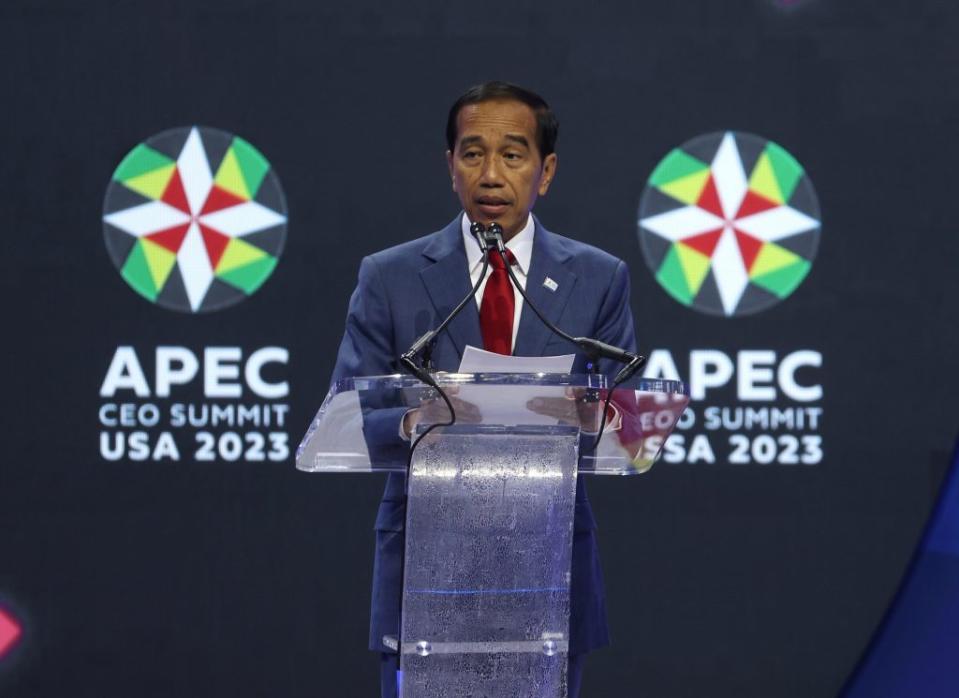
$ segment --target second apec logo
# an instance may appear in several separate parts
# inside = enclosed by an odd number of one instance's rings
[[[820,239],[820,213],[816,193],[802,166],[783,147],[754,135],[729,131],[698,136],[670,152],[655,168],[642,195],[639,212],[640,241],[647,263],[661,286],[678,302],[704,313],[723,316],[749,315],[767,309],[790,295],[809,273]]]
[[[792,294],[802,284],[812,268],[820,237],[820,211],[816,193],[802,166],[779,144],[747,133],[728,131],[697,136],[667,154],[653,170],[641,198],[638,221],[640,242],[646,262],[661,287],[675,300],[700,313],[728,318],[751,315],[771,308]],[[810,347],[745,347],[734,341],[735,350],[702,347],[689,352],[687,370],[681,374],[689,381],[692,401],[666,447],[662,458],[669,463],[817,465],[823,461],[823,387],[819,373],[824,361],[820,350]],[[666,349],[651,350],[645,374],[649,378],[679,379],[681,373],[675,357]]]

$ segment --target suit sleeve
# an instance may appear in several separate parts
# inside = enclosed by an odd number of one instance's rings
[[[628,269],[623,261],[618,260],[605,296],[598,311],[597,316],[594,337],[602,341],[635,353],[637,346],[630,304],[630,286]],[[600,372],[608,376],[613,376],[621,369],[621,364],[608,359],[600,359]]]
[[[398,372],[398,365],[394,354],[392,316],[388,298],[377,263],[373,257],[366,257],[361,262],[357,286],[350,299],[344,334],[339,349],[331,383],[348,377],[389,374]],[[384,466],[405,461],[410,445],[399,436],[399,424],[408,407],[388,405],[390,396],[360,395],[360,401],[363,412],[363,430],[371,460],[376,465]]]
[[[379,268],[374,258],[368,256],[363,259],[360,266],[357,286],[350,299],[344,335],[339,348],[331,382],[345,378],[357,376],[390,374],[396,372],[397,365],[393,350],[393,339],[392,316],[387,293],[383,284]]]

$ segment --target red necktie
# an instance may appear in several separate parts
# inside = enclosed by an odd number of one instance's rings
[[[514,293],[511,281],[501,256],[495,250],[489,250],[489,262],[493,270],[486,283],[480,310],[480,323],[485,350],[507,355],[512,354],[512,335],[514,315]],[[512,251],[506,250],[506,256],[511,266],[516,263]]]

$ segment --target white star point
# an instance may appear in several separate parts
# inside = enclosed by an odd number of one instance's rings
[[[726,315],[732,315],[748,284],[749,279],[734,232],[728,226],[721,236],[712,257],[712,266],[714,270],[719,266],[719,273],[714,273],[723,308]]]
[[[177,261],[184,283],[187,295],[191,308],[194,312],[198,310],[214,278],[214,274],[199,226],[194,222],[190,226],[177,256]]]
[[[213,177],[198,129],[193,127],[185,143],[177,160],[177,166],[191,213],[195,216],[199,213],[208,196],[213,184]]]

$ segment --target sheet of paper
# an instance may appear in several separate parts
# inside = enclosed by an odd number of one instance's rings
[[[458,371],[462,373],[549,373],[564,374],[570,372],[575,358],[575,354],[540,357],[509,356],[483,350],[467,344]]]
[[[559,386],[519,385],[511,386],[496,386],[494,391],[488,386],[474,385],[460,387],[457,397],[477,406],[486,423],[507,424],[534,424],[555,425],[558,421],[546,408],[542,414],[530,405],[545,404],[551,401],[563,408],[572,404],[566,397],[565,387]],[[548,373],[567,374],[572,370],[575,354],[544,357],[530,357],[508,356],[487,351],[468,345],[465,350],[459,369],[459,373]]]

